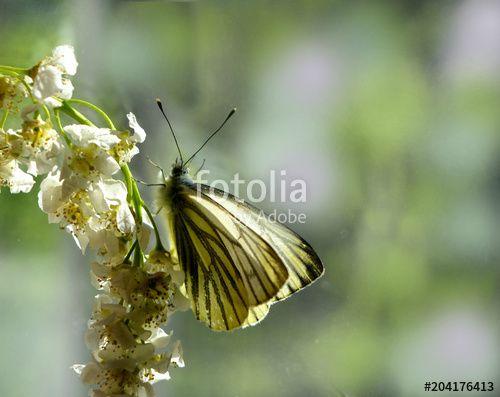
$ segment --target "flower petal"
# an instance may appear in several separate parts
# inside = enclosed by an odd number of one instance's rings
[[[17,160],[12,160],[8,162],[0,165],[0,186],[5,185],[9,187],[11,193],[18,193],[22,192],[25,193],[29,192],[32,188],[35,182],[32,176],[26,173],[20,169]]]
[[[127,116],[129,123],[129,127],[134,131],[134,135],[131,137],[132,141],[136,142],[137,143],[143,143],[146,137],[146,133],[144,129],[138,124],[136,117],[133,113],[129,112]]]
[[[63,84],[62,73],[60,69],[55,66],[51,65],[42,65],[38,70],[37,74],[34,80],[33,89],[32,91],[35,98],[42,101],[46,98],[50,97],[55,94],[59,93],[64,86]]]
[[[131,234],[135,229],[135,221],[132,213],[127,205],[126,204],[118,206],[117,217],[117,226],[118,230],[125,234]]]
[[[163,329],[158,327],[153,331],[151,337],[146,341],[153,344],[156,349],[160,349],[165,348],[168,344],[171,338],[172,332],[170,334],[166,333]]]
[[[60,66],[64,72],[69,75],[75,75],[77,71],[78,63],[75,56],[73,46],[69,45],[61,45],[54,48],[52,53],[53,61],[56,65]]]

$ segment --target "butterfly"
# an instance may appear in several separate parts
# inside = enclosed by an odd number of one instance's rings
[[[324,268],[318,256],[309,244],[297,234],[283,224],[270,220],[257,208],[224,191],[194,182],[189,175],[187,165],[205,145],[224,125],[234,113],[234,108],[220,126],[187,161],[183,160],[175,134],[159,100],[156,101],[172,132],[180,157],[173,165],[168,177],[162,171],[163,179],[158,196],[160,205],[165,209],[169,230],[172,253],[176,256],[185,276],[185,290],[196,318],[215,331],[226,331],[257,324],[267,315],[270,305],[286,298],[310,284],[323,274]]]

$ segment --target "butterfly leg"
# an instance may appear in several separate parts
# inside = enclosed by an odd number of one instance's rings
[[[148,161],[154,166],[159,169],[161,173],[164,180],[166,179],[166,176],[162,167],[153,161],[148,157],[147,156]]]
[[[134,178],[135,181],[143,185],[148,186],[163,186],[164,188],[165,184],[163,183],[148,183],[144,181]]]
[[[163,205],[159,207],[159,209],[154,212],[154,216],[156,216],[160,213],[163,208]]]

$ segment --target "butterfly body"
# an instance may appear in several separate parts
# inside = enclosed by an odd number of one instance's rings
[[[179,162],[177,160],[173,165],[169,176],[165,178],[163,187],[159,197],[160,197],[161,204],[171,211],[173,211],[177,208],[179,208],[179,200],[182,200],[183,186],[192,184],[192,180],[189,176],[188,169]]]
[[[177,258],[184,273],[186,291],[196,318],[215,330],[229,330],[255,324],[267,315],[270,304],[285,298],[314,281],[323,273],[323,265],[311,247],[300,237],[283,225],[270,222],[259,210],[226,192],[193,182],[183,162],[178,160],[173,166],[160,191],[160,203],[166,210],[169,225],[171,249]]]

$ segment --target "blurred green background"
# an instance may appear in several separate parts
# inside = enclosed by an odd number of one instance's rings
[[[153,99],[163,97],[185,153],[191,153],[234,105],[239,109],[237,116],[195,161],[198,166],[205,157],[210,179],[231,179],[236,172],[244,179],[269,178],[269,170],[286,170],[289,180],[302,178],[308,183],[306,204],[263,202],[261,208],[306,212],[307,223],[291,225],[316,248],[326,267],[326,274],[317,284],[272,309],[267,319],[257,327],[228,334],[213,333],[195,320],[191,312],[177,314],[167,326],[184,342],[186,369],[172,371],[173,379],[158,387],[159,396],[249,397],[356,396],[425,396],[424,381],[494,381],[500,389],[499,269],[500,245],[500,1],[335,1],[329,0],[263,1],[110,1],[0,0],[0,64],[30,66],[60,43],[74,44],[80,65],[75,82],[75,96],[93,101],[111,112],[119,125],[126,126],[125,112],[133,111],[150,135],[131,166],[137,175],[151,181],[155,172],[145,159],[147,154],[167,168],[176,156],[175,147]],[[86,396],[87,390],[71,372],[69,365],[89,359],[82,340],[94,293],[88,281],[89,258],[82,257],[70,237],[48,223],[36,204],[36,190],[27,195],[10,195],[5,189],[0,195],[0,396]]]

